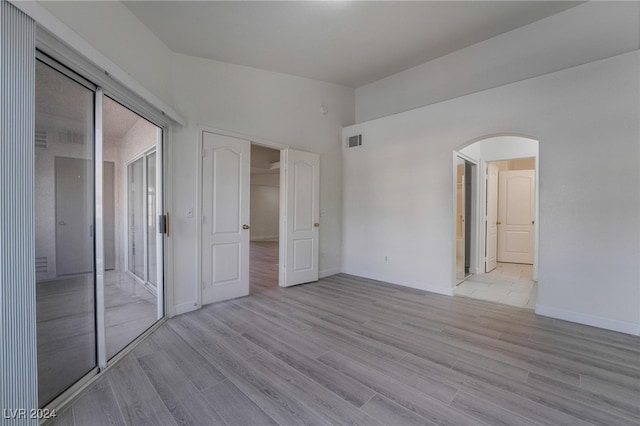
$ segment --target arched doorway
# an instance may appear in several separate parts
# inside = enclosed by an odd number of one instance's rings
[[[454,151],[454,241],[455,253],[453,265],[455,294],[534,310],[537,299],[538,228],[538,195],[539,155],[538,140],[528,137],[509,135],[481,137],[464,145]]]

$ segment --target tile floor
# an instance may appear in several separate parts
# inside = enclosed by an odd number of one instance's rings
[[[529,309],[535,309],[535,305],[537,301],[537,284],[533,279],[533,269],[532,265],[506,263],[498,263],[498,267],[489,273],[476,275],[472,275],[456,287],[456,295],[466,296],[471,298],[494,302]]]

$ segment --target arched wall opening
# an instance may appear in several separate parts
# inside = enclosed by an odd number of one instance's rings
[[[468,295],[468,286],[455,287],[475,275],[479,280],[497,267],[514,270],[518,264],[532,265],[532,281],[538,280],[539,215],[539,142],[535,138],[518,135],[489,135],[467,142],[453,151],[453,212],[454,216],[452,232],[453,242],[452,268],[454,293]],[[527,300],[513,297],[504,302],[518,306]],[[494,301],[502,302],[497,292]]]

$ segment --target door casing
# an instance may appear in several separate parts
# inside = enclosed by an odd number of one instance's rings
[[[539,196],[540,192],[539,187],[539,149],[534,153],[529,153],[522,155],[516,155],[494,156],[488,161],[481,159],[478,165],[478,178],[473,186],[477,189],[477,203],[478,208],[476,218],[476,237],[475,241],[476,253],[471,255],[476,257],[476,265],[482,265],[481,269],[474,273],[483,273],[485,266],[485,258],[486,236],[485,232],[486,206],[486,198],[487,194],[485,182],[487,177],[486,168],[489,163],[493,162],[526,158],[535,158],[534,209],[536,219],[534,224],[533,281],[538,281],[539,238]],[[474,140],[461,146],[453,151],[453,156],[452,171],[453,175],[452,192],[453,196],[452,211],[452,223],[451,232],[453,245],[452,252],[452,286],[454,289],[457,283],[455,278],[456,262],[455,252],[456,230],[455,222],[456,214],[456,158],[460,156],[467,159],[468,157],[456,150],[462,149],[468,146],[481,141],[503,135],[495,135],[479,138]],[[514,135],[519,138],[533,140],[540,143],[538,139],[526,136]]]
[[[283,157],[283,151],[289,148],[289,146],[268,140],[230,131],[218,129],[206,126],[199,126],[199,137],[198,152],[202,156],[203,148],[203,133],[207,132],[248,141],[253,144],[262,146],[280,151],[280,158],[282,163]],[[175,307],[175,314],[187,312],[200,307],[203,305],[202,289],[203,284],[202,275],[202,224],[201,220],[197,220],[197,285],[196,304],[187,306],[180,305]],[[283,195],[287,190],[287,184],[282,167],[280,170],[280,209],[279,216],[280,240],[286,237],[283,221],[284,213],[286,206],[283,205]],[[203,180],[203,175],[202,158],[199,157],[197,175],[197,191],[198,197],[196,218],[201,218],[203,210],[202,202]],[[286,287],[286,278],[282,271],[286,256],[281,251],[279,257],[279,287]],[[318,254],[316,260],[320,260]]]

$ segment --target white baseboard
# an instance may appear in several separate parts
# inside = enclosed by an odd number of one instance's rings
[[[176,305],[175,306],[174,310],[176,315],[178,315],[196,310],[200,308],[200,307],[194,300],[193,302],[189,302]]]
[[[347,268],[342,268],[343,273],[380,281],[388,283],[415,289],[448,296],[454,296],[455,292],[454,287],[431,286],[421,282],[405,280],[399,280],[393,277],[374,274],[364,271],[360,271]]]
[[[325,270],[319,272],[319,278],[324,278],[333,275],[339,274],[341,271],[341,269],[339,268],[334,268]]]
[[[633,335],[640,335],[640,324],[638,324],[605,318],[566,310],[556,308],[539,304],[537,304],[535,310],[536,314],[557,319],[564,320],[577,323]]]

